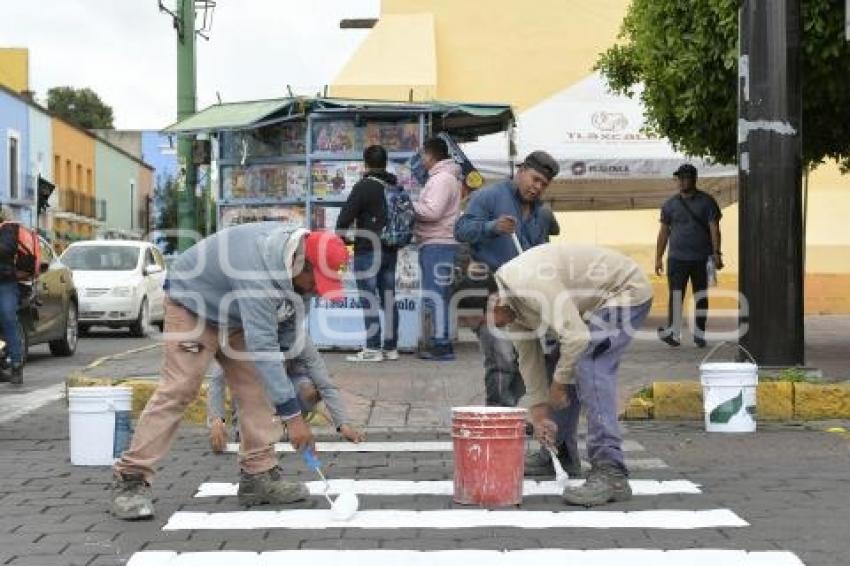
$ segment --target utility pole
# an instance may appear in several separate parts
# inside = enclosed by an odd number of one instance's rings
[[[750,351],[761,367],[803,366],[805,362],[803,309],[804,283],[801,182],[802,178],[802,148],[801,19],[800,0],[743,0],[740,10],[739,109],[738,143],[739,175],[740,292],[749,304],[741,313],[742,345]]]
[[[195,1],[195,0],[177,0],[177,11],[178,17],[174,20],[177,33],[177,117],[180,121],[196,113]],[[185,172],[183,176],[184,184],[179,189],[180,193],[178,203],[179,228],[184,235],[197,230],[196,199],[195,190],[197,179],[197,171],[192,158],[192,139],[184,137],[178,139],[178,161]],[[178,241],[178,249],[183,252],[194,243],[193,238],[182,235]]]

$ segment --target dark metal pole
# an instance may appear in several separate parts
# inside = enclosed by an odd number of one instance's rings
[[[748,309],[741,312],[742,343],[753,355],[761,366],[795,366],[805,364],[803,306],[804,288],[801,180],[802,176],[802,95],[800,53],[801,21],[800,0],[743,0],[740,11],[739,110],[739,177],[740,291],[748,303]]]

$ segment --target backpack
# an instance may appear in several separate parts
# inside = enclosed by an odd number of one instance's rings
[[[412,201],[409,195],[402,187],[390,185],[382,180],[375,177],[371,177],[384,186],[385,210],[385,223],[380,235],[381,243],[390,248],[403,248],[412,242],[415,219],[415,212]]]
[[[19,281],[26,281],[35,279],[39,274],[41,262],[41,251],[37,232],[17,222],[10,221],[0,224],[0,231],[12,231],[12,239],[15,243],[12,258],[15,274],[15,279]]]

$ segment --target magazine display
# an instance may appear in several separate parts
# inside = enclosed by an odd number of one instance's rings
[[[364,171],[364,164],[360,161],[326,161],[324,162],[313,162],[312,169],[313,196],[319,198],[335,198],[344,199],[348,197],[354,185],[362,178]]]
[[[236,205],[225,205],[220,207],[221,217],[220,227],[224,228],[245,223],[270,221],[281,222],[292,228],[301,228],[305,226],[306,218],[306,209],[302,206],[280,205],[246,205],[242,206]]]
[[[338,218],[342,209],[337,206],[314,206],[311,214],[312,228],[318,230],[335,230]]]
[[[272,199],[301,198],[305,197],[307,191],[306,166],[302,164],[271,164],[269,165],[254,165],[245,167],[233,166],[222,168],[223,184],[223,200],[252,199]]]
[[[339,120],[337,121],[318,122],[314,127],[313,138],[313,151],[318,152],[347,153],[357,151],[360,144],[357,143],[357,131],[353,121],[349,120]]]
[[[419,135],[419,127],[418,123],[412,122],[408,123],[392,122],[369,122],[366,126],[364,147],[372,145],[381,145],[388,151],[392,152],[415,151],[419,148],[420,144]]]

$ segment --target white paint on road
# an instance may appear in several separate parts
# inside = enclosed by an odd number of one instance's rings
[[[335,521],[328,509],[312,510],[250,511],[211,513],[199,512],[178,512],[172,515],[162,530],[211,530],[296,529],[301,530],[341,528],[380,529],[457,529],[483,527],[503,527],[525,529],[571,528],[632,528],[678,530],[748,526],[747,522],[728,509],[718,509],[691,511],[674,510],[624,511],[493,511],[481,509],[460,509],[429,511],[412,511],[399,509],[369,510],[360,511],[348,522]]]
[[[344,491],[352,490],[358,495],[401,496],[429,495],[440,496],[453,496],[453,481],[364,480],[332,479],[329,483],[328,495],[338,495]],[[700,486],[688,480],[659,481],[655,480],[629,480],[634,496],[651,496],[675,494],[701,494]],[[556,496],[561,494],[563,489],[557,481],[541,481],[525,480],[523,487],[523,496]],[[200,498],[237,496],[238,483],[218,483],[208,482],[201,485],[195,497]],[[325,482],[313,481],[306,484],[312,495],[323,495],[325,491]],[[568,486],[583,486],[584,480],[568,480]]]
[[[316,451],[330,453],[334,452],[347,453],[367,453],[384,452],[388,453],[409,452],[451,452],[454,444],[450,441],[429,441],[385,442],[371,441],[356,444],[348,442],[316,442]],[[627,439],[623,441],[622,450],[628,452],[636,452],[645,450],[643,446],[636,441]],[[276,443],[275,451],[281,453],[290,453],[295,451],[289,443]],[[226,450],[233,453],[238,452],[239,443],[228,443]],[[536,442],[531,444],[535,446]]]
[[[60,383],[47,387],[38,389],[25,393],[17,393],[10,391],[3,391],[0,395],[0,424],[11,422],[20,418],[52,402],[62,399],[65,393],[65,383]]]
[[[407,566],[465,566],[483,564],[490,566],[539,566],[543,564],[559,564],[579,566],[672,566],[718,566],[806,566],[794,553],[777,551],[751,552],[739,550],[695,549],[683,550],[610,549],[602,550],[578,550],[544,549],[506,551],[480,550],[423,551],[405,550],[312,550],[304,549],[263,552],[223,551],[180,553],[165,551],[142,551],[132,555],[127,566],[273,566],[300,564],[315,566],[396,566],[400,564]]]

